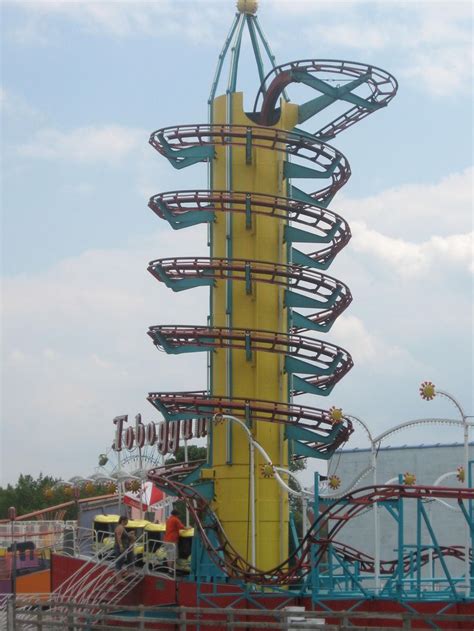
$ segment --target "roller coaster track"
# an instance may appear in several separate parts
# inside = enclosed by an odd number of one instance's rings
[[[280,423],[286,424],[289,435],[293,427],[308,431],[304,445],[308,456],[312,451],[317,457],[325,459],[329,458],[338,446],[347,441],[353,430],[351,421],[345,417],[338,423],[334,423],[327,411],[305,406],[267,401],[247,399],[232,397],[219,397],[211,396],[204,392],[188,392],[170,393],[150,393],[148,399],[163,415],[166,419],[171,420],[186,418],[207,418],[212,417],[216,414],[224,414],[237,415],[244,419],[251,418],[257,422]]]
[[[153,276],[175,291],[206,285],[215,285],[218,280],[234,280],[245,282],[247,294],[251,292],[254,283],[262,282],[285,287],[285,304],[290,307],[294,305],[304,309],[316,308],[320,310],[307,316],[293,310],[293,332],[300,332],[308,330],[329,331],[336,319],[349,305],[352,300],[351,294],[346,285],[331,277],[301,266],[276,264],[249,260],[211,258],[169,258],[152,261],[148,269]]]
[[[366,487],[355,490],[337,499],[320,514],[306,534],[300,545],[289,558],[275,568],[264,572],[254,567],[234,549],[217,517],[210,507],[210,503],[194,488],[183,483],[187,475],[199,465],[179,464],[173,466],[149,471],[148,478],[172,495],[186,502],[205,548],[215,563],[229,577],[251,583],[271,585],[299,584],[311,572],[311,566],[322,562],[329,546],[334,543],[337,549],[349,560],[363,561],[366,572],[374,572],[374,563],[371,557],[342,544],[337,543],[336,536],[346,524],[375,503],[391,502],[403,499],[415,499],[427,500],[437,498],[451,499],[460,503],[474,499],[474,489],[424,486],[404,486],[398,485]],[[387,561],[380,564],[386,574],[393,571],[399,561]],[[449,555],[459,558],[461,551],[454,547],[448,547]],[[208,535],[211,530],[217,535],[219,545],[215,546]],[[404,569],[409,562],[409,558],[403,557]]]
[[[151,198],[148,205],[160,218],[168,221],[172,228],[176,230],[201,223],[214,221],[217,214],[230,212],[245,214],[247,224],[251,225],[253,214],[289,221],[300,226],[296,229],[285,225],[285,237],[288,242],[304,242],[321,245],[318,250],[310,253],[303,253],[296,249],[292,249],[292,262],[321,269],[327,269],[337,254],[350,241],[351,233],[349,227],[343,218],[318,203],[309,196],[299,194],[303,200],[260,194],[226,191],[198,190],[200,191],[179,191],[157,194]],[[293,188],[294,194],[298,195],[298,189]],[[310,228],[311,232],[300,228]]]
[[[276,105],[278,99],[286,87],[292,83],[304,83],[320,92],[321,96],[302,106],[299,123],[303,121],[336,101],[345,101],[352,105],[347,111],[314,133],[315,137],[323,141],[334,138],[338,134],[378,109],[387,105],[394,97],[399,87],[395,78],[385,71],[377,67],[352,61],[332,60],[298,60],[275,67],[265,78],[257,94],[254,110],[254,118],[260,124],[270,124],[277,112]],[[344,85],[335,87],[316,74],[322,75],[326,79],[337,75],[353,79]],[[363,86],[367,89],[364,96],[354,94],[353,90]],[[272,78],[269,88],[265,92],[264,85]],[[259,101],[262,100],[261,109],[258,113]]]
[[[351,232],[345,220],[327,207],[352,174],[346,156],[326,141],[389,103],[397,92],[397,82],[391,75],[376,67],[343,60],[301,60],[275,67],[266,77],[259,65],[261,84],[248,125],[207,123],[169,126],[151,133],[150,144],[178,170],[202,162],[211,163],[223,149],[235,150],[248,164],[252,163],[254,150],[276,152],[282,156],[282,175],[288,184],[286,197],[243,190],[183,190],[155,194],[148,203],[155,214],[176,230],[202,223],[212,223],[221,215],[245,216],[245,228],[251,229],[254,215],[272,218],[282,222],[283,241],[288,245],[288,262],[284,264],[248,259],[189,257],[157,259],[149,264],[148,272],[175,292],[198,287],[215,287],[222,283],[245,283],[245,292],[251,294],[263,283],[278,285],[284,292],[284,304],[289,314],[289,333],[209,326],[151,326],[148,333],[159,349],[171,354],[205,351],[211,353],[224,349],[243,352],[250,362],[254,353],[279,353],[289,378],[292,395],[307,393],[326,396],[353,365],[351,354],[338,346],[320,341],[302,333],[327,332],[353,299],[345,283],[323,273],[350,240]],[[211,418],[217,414],[234,414],[247,421],[285,424],[285,435],[294,442],[293,456],[328,458],[352,433],[352,424],[346,416],[335,424],[327,411],[293,404],[215,395],[211,392],[151,392],[147,399],[170,421]],[[262,583],[290,583],[301,578],[312,538],[305,542],[294,570],[283,565],[268,574],[252,567],[236,553],[207,502],[194,487],[186,484],[190,471],[181,468],[174,475],[170,469],[151,472],[150,476],[160,487],[186,501],[195,518],[206,549],[227,575]],[[279,120],[278,98],[291,83],[306,85],[317,92],[316,97],[298,107],[298,125],[336,103],[347,103],[347,110],[312,133],[296,128],[288,131],[273,127]],[[312,180],[316,189],[310,195],[289,183],[298,178]],[[211,94],[213,98],[225,55],[233,34],[233,29],[222,52]],[[221,547],[214,549],[207,534],[209,527],[218,531]],[[304,252],[293,244],[306,244]]]
[[[259,148],[281,153],[294,159],[299,158],[310,163],[311,167],[302,167],[288,161],[284,162],[284,173],[286,177],[297,177],[295,169],[303,169],[301,177],[330,180],[330,184],[311,194],[309,202],[319,202],[323,205],[331,200],[339,189],[346,184],[351,174],[349,163],[343,154],[330,145],[321,142],[308,133],[301,131],[293,131],[257,126],[196,124],[167,127],[153,132],[150,138],[150,144],[161,154],[168,159],[174,168],[181,169],[196,163],[214,159],[216,145],[242,147],[249,151],[253,148]]]
[[[439,550],[433,550],[431,554],[428,549],[423,550],[419,558],[414,552],[403,555],[403,570],[404,574],[408,573],[414,563],[417,567],[423,567],[428,563],[437,559],[449,557],[464,561],[465,557],[465,548],[462,546],[440,546]],[[358,562],[360,571],[366,573],[371,574],[375,574],[375,562],[373,557],[354,548],[346,544],[335,541],[332,544],[334,550],[346,561],[352,563]],[[398,559],[380,560],[380,575],[393,576],[398,570]],[[472,550],[469,557],[472,558]]]
[[[337,346],[308,337],[263,331],[216,327],[180,326],[154,326],[149,329],[148,333],[156,346],[170,354],[176,354],[203,351],[210,351],[221,348],[230,348],[244,351],[250,360],[253,352],[262,351],[283,354],[285,358],[285,370],[293,376],[293,395],[308,393],[328,395],[334,386],[352,367],[352,359],[345,350]],[[310,377],[302,378],[294,373],[310,374]]]

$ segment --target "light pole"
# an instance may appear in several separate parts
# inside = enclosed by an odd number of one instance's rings
[[[256,529],[255,506],[255,478],[254,455],[254,446],[259,444],[254,441],[251,431],[243,421],[233,416],[225,414],[215,414],[213,418],[213,422],[218,422],[221,420],[228,420],[238,424],[246,433],[249,441],[250,459],[249,457],[250,480],[250,486],[251,528],[251,564],[256,568]]]
[[[464,461],[464,484],[467,490],[469,483],[469,426],[473,424],[468,421],[468,417],[465,413],[461,405],[454,396],[447,392],[436,388],[432,382],[423,382],[419,389],[420,395],[424,400],[431,401],[437,395],[447,398],[457,409],[461,417],[463,429]],[[466,518],[465,560],[466,596],[469,597],[471,592],[470,559],[471,535],[470,526]]]
[[[379,525],[379,519],[378,502],[376,501],[373,506],[374,522],[374,541],[375,545],[374,554],[374,570],[375,594],[378,595],[380,590],[380,548]],[[370,442],[371,452],[371,465],[373,476],[373,487],[377,486],[377,444],[381,441],[374,440],[374,439],[366,423],[361,419],[352,415],[347,415],[350,419],[359,423],[366,433]]]
[[[16,597],[16,582],[17,560],[17,554],[15,532],[14,524],[17,516],[16,508],[13,506],[8,508],[8,518],[10,519],[11,527],[11,537],[12,545],[11,543],[12,563],[11,588],[15,599]]]

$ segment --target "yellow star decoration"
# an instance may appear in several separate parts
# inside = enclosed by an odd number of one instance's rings
[[[87,493],[91,493],[95,491],[95,485],[91,482],[87,482],[85,485],[85,489]]]
[[[416,483],[416,476],[414,473],[406,472],[403,477],[403,484],[409,486],[415,485]]]
[[[216,414],[214,417],[214,423],[215,425],[219,425],[224,423],[224,419],[222,415],[223,414]]]
[[[343,418],[343,413],[341,408],[337,408],[334,406],[329,409],[329,417],[332,423],[335,424],[342,422]]]
[[[135,492],[139,491],[141,486],[140,481],[136,480],[134,480],[130,482],[130,490],[134,492]]]
[[[46,499],[50,499],[53,497],[54,493],[53,489],[50,487],[49,487],[45,489],[43,494]]]
[[[269,463],[264,464],[260,465],[260,469],[261,473],[264,478],[270,478],[274,477],[274,474],[273,465]]]
[[[115,493],[117,488],[115,483],[111,482],[112,483],[107,484],[106,488],[108,493],[111,494]]]
[[[341,484],[341,479],[336,475],[331,475],[328,479],[328,486],[333,490],[335,490],[339,488]]]
[[[70,497],[73,495],[73,487],[69,485],[64,487],[64,495]]]
[[[419,389],[420,395],[424,400],[431,400],[435,397],[436,393],[435,390],[435,386],[432,382],[426,381],[421,384]]]
[[[456,477],[459,482],[464,483],[465,481],[465,470],[463,466],[458,466],[457,469],[457,473]]]

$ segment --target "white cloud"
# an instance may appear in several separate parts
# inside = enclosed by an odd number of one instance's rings
[[[170,231],[164,226],[161,232],[123,250],[94,250],[63,261],[46,271],[3,279],[3,323],[4,343],[2,416],[4,420],[4,441],[10,448],[2,454],[2,466],[10,481],[22,471],[37,473],[41,470],[66,477],[91,473],[98,453],[106,448],[112,437],[112,418],[119,413],[135,414],[140,410],[146,419],[159,416],[145,400],[149,391],[205,387],[205,356],[198,354],[190,358],[170,357],[156,351],[146,333],[148,326],[161,323],[202,323],[206,321],[208,300],[201,289],[175,294],[146,272],[147,262],[153,258],[175,254],[179,241],[183,250],[197,254],[206,250],[205,228],[197,228],[171,240]],[[30,441],[20,442],[27,431]],[[21,461],[14,455],[21,449]],[[61,456],[56,452],[61,443]],[[66,453],[65,462],[59,462]]]
[[[352,245],[356,252],[367,254],[376,260],[386,263],[396,272],[404,276],[416,276],[425,275],[429,272],[442,270],[445,265],[454,265],[464,270],[474,272],[473,259],[473,233],[466,234],[452,235],[446,237],[434,236],[427,241],[419,244],[389,237],[367,227],[363,222],[352,222],[353,240]]]
[[[114,1],[102,2],[95,0],[65,0],[57,1],[43,0],[27,1],[19,0],[15,3],[24,13],[24,22],[16,30],[13,35],[17,42],[24,44],[47,44],[54,30],[51,18],[64,18],[76,23],[86,32],[99,33],[118,38],[129,38],[141,36],[167,38],[177,35],[185,39],[188,43],[203,44],[214,41],[220,29],[218,25],[223,16],[218,4],[212,2],[202,3],[175,2],[171,0]]]
[[[23,123],[27,120],[37,122],[44,119],[44,115],[30,105],[25,99],[4,87],[0,87],[0,107],[1,115],[6,118],[12,118],[21,120]]]
[[[308,40],[322,42],[329,46],[356,50],[360,53],[390,51],[397,54],[398,75],[414,81],[419,88],[435,96],[451,96],[458,91],[468,91],[471,85],[472,69],[472,21],[471,2],[355,2],[335,5],[346,9],[342,20],[339,11],[332,15],[325,12],[323,21],[318,10],[320,3],[314,3],[311,12],[311,5],[305,2],[296,2],[292,9],[285,3],[291,13],[298,15],[300,8],[302,14],[308,9],[307,22],[304,33]]]
[[[369,365],[376,366],[382,361],[388,361],[389,366],[398,366],[399,369],[405,370],[408,363],[413,365],[416,363],[407,350],[386,342],[380,336],[369,332],[367,325],[359,318],[353,315],[342,315],[336,322],[331,330],[331,339],[336,343],[349,351],[358,365]]]
[[[17,150],[20,155],[33,158],[54,159],[84,163],[93,163],[102,162],[114,164],[120,161],[134,151],[145,146],[148,134],[143,130],[114,125],[108,125],[100,127],[85,127],[74,129],[68,132],[64,132],[54,129],[41,129],[37,131],[29,142],[19,146]]]
[[[414,234],[426,239],[435,234],[445,235],[469,232],[473,227],[472,204],[472,194],[474,169],[470,167],[459,173],[449,174],[438,182],[423,184],[409,184],[385,190],[378,194],[366,198],[356,199],[344,198],[343,193],[334,204],[351,223],[355,220],[361,220],[376,230],[392,236],[408,239]]]

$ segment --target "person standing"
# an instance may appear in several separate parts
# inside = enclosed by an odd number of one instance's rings
[[[185,528],[184,524],[181,521],[178,516],[179,514],[177,510],[173,509],[166,522],[166,527],[164,539],[164,542],[175,544],[172,546],[165,546],[168,548],[167,553],[168,564],[171,569],[176,559],[176,552],[179,539],[179,530]]]
[[[115,567],[117,571],[121,570],[124,564],[130,566],[134,560],[134,556],[133,549],[130,549],[126,555],[122,554],[133,544],[134,538],[132,535],[127,532],[126,527],[129,519],[125,516],[121,516],[114,532],[115,539],[114,552],[116,559]]]

